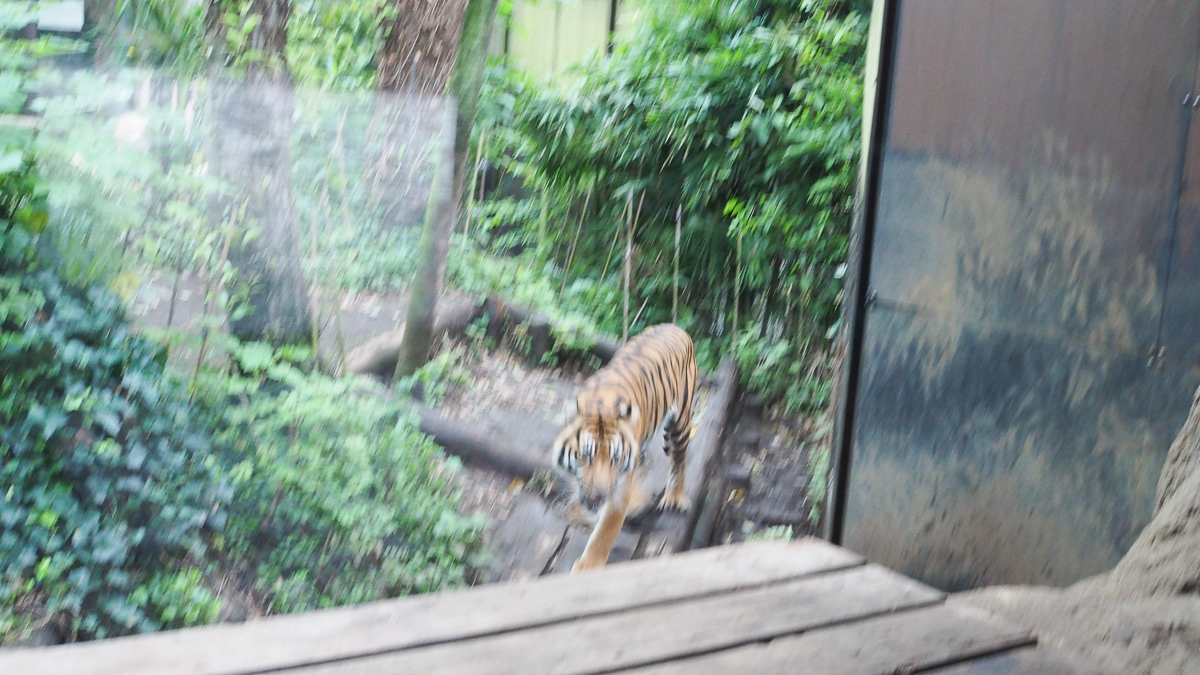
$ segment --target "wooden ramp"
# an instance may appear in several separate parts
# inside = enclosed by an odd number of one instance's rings
[[[1007,627],[984,614],[946,606],[941,593],[817,539],[791,543],[775,542],[716,548],[610,566],[602,571],[576,576],[559,576],[255,621],[49,648],[0,651],[0,673],[129,675],[154,674],[223,675],[275,672],[291,675],[621,673],[654,674],[762,673],[849,674],[934,672],[943,675],[1026,673],[1070,675],[1084,673],[1037,644],[1029,634]]]

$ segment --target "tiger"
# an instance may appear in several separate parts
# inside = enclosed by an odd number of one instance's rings
[[[692,411],[697,379],[697,368],[692,340],[686,331],[672,324],[659,324],[646,329],[618,350],[609,363],[586,380],[576,398],[576,416],[560,431],[553,444],[553,463],[576,482],[577,490],[572,509],[600,510],[585,549],[572,573],[604,566],[627,515],[642,510],[651,500],[644,484],[642,444],[661,426],[664,434],[664,449],[670,461],[669,479],[658,508],[685,511],[691,507],[684,486],[686,452],[692,435]]]

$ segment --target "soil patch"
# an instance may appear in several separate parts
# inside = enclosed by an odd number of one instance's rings
[[[725,504],[713,534],[712,544],[726,544],[739,542],[768,528],[790,527],[794,538],[819,534],[820,507],[811,501],[813,451],[818,449],[809,424],[771,417],[755,397],[745,395],[738,405],[735,418],[723,443],[721,466]]]

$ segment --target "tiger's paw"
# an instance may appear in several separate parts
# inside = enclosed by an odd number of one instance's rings
[[[593,527],[596,523],[596,515],[586,510],[577,499],[568,505],[564,514],[569,524],[585,527]]]
[[[668,511],[674,511],[685,512],[689,510],[691,506],[690,500],[686,495],[684,491],[680,488],[667,491],[658,503],[659,510]]]
[[[597,562],[593,561],[589,561],[584,558],[580,558],[572,567],[571,574],[573,575],[590,570],[599,568],[604,566],[604,561]]]

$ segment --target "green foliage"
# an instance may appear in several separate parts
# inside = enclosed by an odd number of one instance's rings
[[[190,75],[201,72],[215,60],[236,72],[257,65],[283,66],[252,46],[252,34],[263,20],[249,0],[227,0],[220,2],[215,35],[210,33],[206,14],[213,4],[188,0],[118,0],[100,32],[101,51],[111,54],[117,64],[156,67]],[[287,28],[288,39],[284,55],[291,78],[299,85],[335,89],[369,89],[373,88],[375,62],[387,20],[394,15],[394,7],[384,0],[296,0],[292,6]]]
[[[353,291],[400,289],[408,286],[415,272],[415,250],[425,207],[415,195],[422,194],[433,165],[424,144],[430,140],[419,126],[381,132],[379,116],[410,114],[414,111],[391,105],[392,99],[385,99],[378,105],[366,94],[311,92],[297,92],[296,105],[298,111],[292,157],[293,194],[308,275],[323,286]],[[403,161],[399,176],[386,169],[387,153],[380,149],[387,148]]]
[[[48,205],[52,224],[48,236],[58,272],[72,285],[104,284],[114,289],[121,285],[120,277],[136,263],[162,269],[208,271],[213,278],[229,270],[218,270],[221,244],[235,217],[219,221],[204,206],[228,187],[207,172],[202,141],[203,117],[197,120],[193,109],[204,82],[183,80],[170,89],[154,87],[147,72],[128,70],[110,74],[97,74],[84,71],[67,75],[45,74],[38,85],[55,92],[38,99],[45,123],[35,143],[42,179],[48,191]],[[127,111],[131,90],[146,99],[155,90],[170,101]],[[235,233],[244,236],[250,229],[243,224]],[[127,110],[113,116],[112,110]]]
[[[757,326],[745,330],[736,336],[732,345],[733,355],[742,373],[746,384],[765,398],[777,402],[782,412],[789,415],[799,415],[806,411],[820,409],[828,404],[831,382],[826,378],[818,355],[817,360],[811,363],[804,359],[796,358],[797,351],[793,340],[780,334],[773,338],[761,335],[761,329]]]
[[[159,67],[190,74],[199,72],[206,66],[214,51],[208,36],[205,15],[208,3],[185,0],[117,0],[99,33],[100,51],[110,53],[117,64]]]
[[[590,315],[597,313],[594,289],[583,282],[578,282],[561,299],[553,284],[553,276],[544,269],[538,269],[536,260],[493,256],[459,243],[459,249],[448,259],[447,276],[449,283],[465,292],[476,295],[493,294],[537,311],[550,321],[556,351],[576,351],[593,345],[600,334]]]
[[[78,291],[65,288],[49,273],[22,276],[17,294],[29,303],[24,311],[10,312],[0,334],[0,442],[4,449],[0,480],[6,491],[1,511],[0,559],[3,584],[14,593],[42,595],[48,610],[59,615],[64,628],[83,637],[100,637],[162,628],[164,611],[152,597],[139,606],[129,598],[156,571],[204,553],[201,528],[223,522],[222,504],[230,497],[215,466],[208,459],[208,438],[191,423],[192,411],[177,391],[163,382],[163,353],[158,347],[130,333],[118,300],[101,289]]]
[[[203,400],[222,420],[218,443],[240,498],[230,506],[230,524],[218,543],[222,553],[254,570],[257,586],[273,611],[292,611],[360,602],[412,592],[423,592],[464,583],[468,560],[478,542],[482,521],[458,516],[451,464],[444,461],[435,445],[418,431],[414,419],[399,401],[385,400],[353,380],[339,380],[308,371],[263,344],[230,344],[228,348],[243,374],[230,376],[207,370],[198,381]]]
[[[676,208],[684,208],[680,256],[680,323],[704,339],[713,339],[713,353],[730,351],[734,337],[754,323],[753,341],[774,343],[780,334],[794,335],[790,354],[767,354],[775,362],[798,360],[813,352],[836,319],[841,286],[835,271],[845,258],[859,143],[862,51],[866,33],[866,20],[840,3],[824,0],[786,2],[709,0],[705,2],[667,2],[644,6],[644,17],[611,55],[585,64],[558,88],[540,88],[524,78],[492,72],[482,126],[508,131],[490,134],[488,157],[541,193],[497,210],[518,230],[492,239],[499,248],[515,246],[547,263],[551,275],[568,275],[568,286],[605,292],[593,298],[602,328],[619,333],[620,310],[611,293],[619,287],[629,198],[640,215],[636,229],[631,314],[646,306],[630,332],[670,318]],[[574,222],[589,190],[591,204],[576,246]],[[819,390],[795,398],[805,406],[820,400]],[[535,212],[531,199],[548,198],[546,211]]]
[[[793,539],[794,535],[792,526],[787,525],[785,526],[773,526],[760,529],[748,534],[745,538],[745,542],[764,541],[789,541]]]
[[[386,24],[395,14],[395,5],[385,0],[294,0],[288,26],[287,60],[292,74],[298,84],[333,89],[371,89],[374,85],[376,56],[381,45]]]
[[[173,573],[158,572],[130,595],[130,603],[141,608],[154,608],[158,622],[165,628],[178,628],[213,623],[219,618],[222,602],[204,585],[201,572],[193,567]]]
[[[439,406],[451,387],[462,387],[469,384],[470,373],[465,364],[468,357],[466,349],[462,345],[451,344],[439,350],[412,377],[396,382],[395,389],[408,396],[419,382],[421,389],[421,400],[428,405]]]
[[[46,184],[36,175],[27,137],[9,134],[4,158],[0,181],[0,357],[0,481],[5,494],[0,509],[0,579],[5,615],[12,617],[11,605],[19,598],[35,596],[69,633],[90,638],[155,629],[164,625],[162,609],[152,597],[139,605],[129,600],[135,589],[152,575],[204,551],[201,529],[222,522],[221,502],[228,496],[218,472],[206,460],[207,438],[190,423],[191,411],[175,390],[163,383],[163,354],[158,347],[130,333],[119,301],[101,288],[65,287],[52,270],[42,269],[45,254],[54,254],[53,239],[46,237],[49,217]]]

